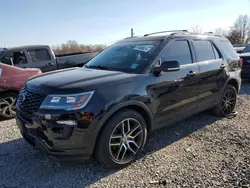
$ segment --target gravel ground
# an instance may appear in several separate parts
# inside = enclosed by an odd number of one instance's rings
[[[120,170],[110,170],[95,162],[91,162],[88,164],[60,164],[55,162],[38,151],[33,149],[20,138],[20,134],[13,120],[5,121],[0,123],[0,187],[157,187],[160,185],[150,184],[154,181],[162,181],[162,187],[178,187],[250,187],[250,127],[249,123],[250,117],[250,82],[243,83],[237,106],[238,115],[232,119],[219,119],[205,113],[200,114],[175,125],[158,131],[150,135],[145,149],[137,161],[125,168]]]

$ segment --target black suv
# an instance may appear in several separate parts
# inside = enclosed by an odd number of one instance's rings
[[[62,160],[88,159],[93,155],[101,162],[110,167],[120,167],[131,163],[143,148],[147,138],[147,133],[181,120],[210,108],[216,116],[226,116],[233,113],[241,83],[240,75],[241,67],[239,58],[230,42],[225,38],[211,34],[203,35],[191,33],[184,31],[172,31],[167,35],[147,34],[141,37],[127,38],[116,43],[109,47],[87,63],[83,68],[73,68],[47,73],[34,77],[27,81],[20,93],[17,102],[17,109],[16,121],[23,137],[32,145],[46,153]]]

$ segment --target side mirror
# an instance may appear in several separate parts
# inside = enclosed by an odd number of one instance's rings
[[[165,72],[176,71],[180,70],[180,65],[178,61],[164,61],[158,66],[154,67],[154,70],[158,72],[162,71]]]

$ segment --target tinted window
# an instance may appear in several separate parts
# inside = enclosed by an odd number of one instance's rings
[[[233,59],[239,59],[239,56],[238,56],[236,51],[234,49],[231,43],[230,42],[225,40],[226,41],[220,41],[221,46],[223,49],[223,51],[226,55],[227,53],[227,56]]]
[[[27,64],[27,60],[24,52],[22,51],[9,51],[1,58],[1,62],[5,64],[12,65],[12,61],[13,63],[13,64],[18,66],[19,65],[23,64]]]
[[[206,61],[215,59],[214,50],[213,52],[212,44],[208,41],[193,41],[194,45],[197,57],[198,57],[198,61],[200,62],[202,61]]]
[[[246,46],[243,51],[244,53],[249,52],[250,52],[250,44]]]
[[[4,50],[0,48],[0,57],[6,52]]]
[[[33,50],[28,50],[28,52],[31,58],[32,62],[36,62],[45,61],[51,60],[49,53],[47,49],[31,49]]]
[[[172,61],[174,60],[179,62],[181,64],[179,65],[190,64],[192,63],[192,59],[189,45],[187,41],[174,41],[174,42],[168,45],[163,49],[162,54],[162,60],[165,61]]]

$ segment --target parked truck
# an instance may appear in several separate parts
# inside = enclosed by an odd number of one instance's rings
[[[11,48],[0,48],[0,63],[2,63],[22,68],[39,68],[42,72],[46,72],[61,69],[73,67],[80,67],[82,66],[95,56],[98,53],[87,52],[83,52],[68,54],[64,54],[57,56],[55,56],[51,48],[47,45],[32,45],[28,46],[24,46]]]

